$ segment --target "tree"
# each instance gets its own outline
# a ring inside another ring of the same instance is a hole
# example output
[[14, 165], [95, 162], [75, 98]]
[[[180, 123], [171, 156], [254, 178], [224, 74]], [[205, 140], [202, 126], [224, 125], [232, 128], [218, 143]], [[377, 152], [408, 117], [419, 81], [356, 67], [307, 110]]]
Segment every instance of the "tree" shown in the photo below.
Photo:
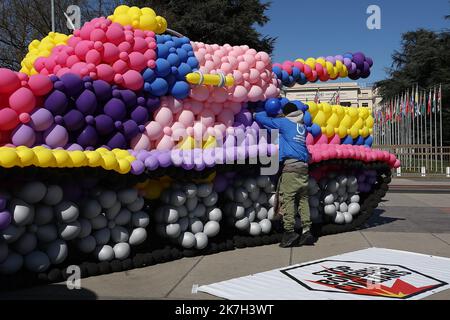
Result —
[[221, 44], [240, 45], [245, 44], [258, 51], [264, 51], [270, 54], [273, 50], [274, 44], [276, 39], [266, 35], [262, 35], [254, 28], [255, 24], [262, 26], [269, 22], [269, 17], [264, 13], [270, 8], [270, 3], [262, 3], [258, 0], [170, 0], [134, 0], [125, 2], [130, 5], [135, 5], [139, 7], [147, 6], [153, 8], [157, 14], [167, 18], [169, 28], [179, 32], [194, 41], [199, 41], [212, 44], [216, 43]]
[[[41, 39], [47, 35], [52, 29], [51, 18], [51, 2], [48, 0], [3, 0], [0, 4], [0, 67], [4, 67], [16, 70], [20, 70], [20, 62], [27, 53], [29, 43], [35, 39]], [[69, 5], [78, 5], [81, 10], [82, 23], [88, 21], [94, 17], [111, 14], [114, 7], [118, 1], [106, 1], [102, 0], [98, 1], [80, 0], [55, 0], [55, 31], [67, 34], [71, 32], [67, 27], [64, 13]]]

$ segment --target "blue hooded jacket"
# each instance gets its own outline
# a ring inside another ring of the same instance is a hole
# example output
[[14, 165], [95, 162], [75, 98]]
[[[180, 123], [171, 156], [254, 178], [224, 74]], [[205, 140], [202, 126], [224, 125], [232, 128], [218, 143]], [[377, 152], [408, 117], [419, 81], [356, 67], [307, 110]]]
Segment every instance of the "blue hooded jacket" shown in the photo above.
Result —
[[255, 114], [255, 120], [266, 128], [269, 129], [279, 129], [279, 158], [281, 162], [288, 159], [296, 159], [307, 163], [309, 159], [309, 153], [306, 144], [306, 137], [307, 131], [302, 119], [303, 114], [301, 110], [298, 110], [287, 115], [287, 116], [279, 118], [270, 118], [264, 110]]

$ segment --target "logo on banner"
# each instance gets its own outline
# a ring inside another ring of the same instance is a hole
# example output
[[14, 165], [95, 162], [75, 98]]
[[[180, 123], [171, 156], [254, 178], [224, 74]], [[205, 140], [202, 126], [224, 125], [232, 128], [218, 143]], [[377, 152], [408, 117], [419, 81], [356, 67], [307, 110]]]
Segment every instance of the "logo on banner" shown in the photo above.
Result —
[[432, 290], [447, 284], [447, 283], [422, 273], [400, 265], [382, 264], [363, 262], [331, 260], [325, 260], [281, 270], [281, 272], [310, 291], [319, 291], [333, 293], [340, 293], [397, 299], [407, 299], [419, 294]]

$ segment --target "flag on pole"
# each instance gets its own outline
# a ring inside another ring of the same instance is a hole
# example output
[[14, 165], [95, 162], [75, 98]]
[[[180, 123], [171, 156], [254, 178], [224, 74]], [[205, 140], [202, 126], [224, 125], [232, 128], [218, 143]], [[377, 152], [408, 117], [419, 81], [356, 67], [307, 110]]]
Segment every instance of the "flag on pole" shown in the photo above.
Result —
[[440, 113], [442, 98], [442, 94], [441, 89], [442, 85], [439, 86], [438, 101], [438, 110]]
[[436, 87], [433, 87], [433, 105], [432, 112], [435, 113], [436, 111], [436, 99], [437, 101], [436, 97], [437, 93], [436, 91]]
[[427, 113], [428, 114], [432, 113], [431, 112], [431, 88], [430, 91], [428, 98]]
[[339, 105], [340, 105], [340, 88], [339, 86], [337, 95], [336, 100], [336, 104]]
[[317, 89], [316, 94], [314, 98], [314, 102], [316, 103], [320, 103], [319, 94], [319, 89]]

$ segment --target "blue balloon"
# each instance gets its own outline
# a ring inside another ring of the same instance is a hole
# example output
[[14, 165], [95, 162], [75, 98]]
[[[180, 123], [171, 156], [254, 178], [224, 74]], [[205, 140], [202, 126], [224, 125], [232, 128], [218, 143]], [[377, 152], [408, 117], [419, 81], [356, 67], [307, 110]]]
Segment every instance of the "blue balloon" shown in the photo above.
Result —
[[354, 142], [352, 137], [349, 135], [348, 135], [343, 139], [341, 140], [341, 144], [344, 144], [353, 145], [353, 141]]
[[274, 66], [272, 69], [272, 70], [275, 74], [278, 79], [281, 79], [282, 75], [282, 69], [278, 66]]
[[289, 101], [289, 99], [282, 97], [284, 98], [279, 99], [280, 103], [281, 103], [281, 107], [284, 107]]
[[169, 53], [169, 47], [164, 44], [160, 43], [162, 44], [157, 44], [157, 50], [156, 48], [157, 57], [159, 58], [163, 58], [163, 59], [167, 58], [167, 57]]
[[287, 71], [283, 70], [282, 69], [281, 75], [281, 79], [283, 83], [283, 84], [288, 82], [289, 80], [289, 75]]
[[171, 94], [176, 98], [179, 99], [183, 99], [187, 97], [188, 96], [190, 87], [189, 86], [187, 82], [181, 81], [176, 81], [171, 90]]
[[150, 82], [154, 81], [156, 77], [155, 73], [152, 69], [148, 68], [144, 70], [143, 77], [146, 82]]
[[156, 66], [154, 70], [155, 70], [156, 75], [160, 77], [164, 77], [168, 75], [171, 71], [171, 67], [170, 63], [166, 60], [161, 58], [158, 58], [156, 61]]
[[304, 111], [304, 115], [303, 120], [304, 120], [304, 124], [308, 127], [312, 125], [312, 119], [311, 115], [309, 111]]
[[318, 125], [314, 123], [311, 126], [311, 135], [312, 133], [313, 137], [315, 137], [319, 136], [321, 133], [321, 127]]
[[169, 75], [164, 78], [168, 84], [169, 87], [173, 86], [177, 80], [175, 75], [169, 74], [171, 75]]
[[300, 69], [299, 69], [296, 67], [292, 67], [292, 75], [296, 81], [300, 76], [301, 72]]
[[295, 85], [296, 82], [293, 76], [289, 76], [288, 78], [288, 82], [286, 84], [287, 87], [291, 87]]
[[170, 48], [175, 47], [175, 42], [172, 40], [174, 38], [171, 38], [171, 40], [168, 41], [164, 44]]
[[188, 53], [186, 52], [187, 51], [181, 48], [177, 48], [179, 49], [176, 49], [176, 54], [177, 54], [180, 61], [182, 62], [186, 62], [188, 58]]
[[368, 136], [364, 141], [364, 145], [365, 145], [369, 147], [371, 147], [373, 143], [373, 138], [372, 136]]
[[266, 113], [270, 116], [275, 116], [280, 112], [281, 108], [281, 104], [278, 98], [269, 98], [265, 103], [265, 107]]
[[150, 84], [150, 93], [156, 96], [162, 96], [166, 94], [168, 92], [169, 86], [166, 80], [162, 78], [158, 78]]
[[177, 69], [178, 71], [177, 79], [180, 80], [185, 80], [185, 78], [187, 74], [192, 72], [192, 68], [186, 63], [182, 62]]
[[298, 83], [302, 85], [306, 84], [307, 83], [307, 79], [305, 74], [303, 72], [300, 74], [300, 78], [298, 79]]
[[193, 51], [193, 47], [188, 43], [184, 44], [183, 44], [181, 48], [189, 52], [189, 51]]
[[165, 41], [165, 39], [163, 35], [156, 35], [156, 40], [157, 44], [163, 44]]
[[297, 100], [294, 100], [290, 102], [294, 104], [298, 107], [296, 108], [300, 110], [303, 112], [305, 112], [307, 109], [307, 105], [303, 104], [301, 101]]
[[358, 145], [363, 145], [364, 143], [364, 138], [362, 136], [358, 136], [356, 139], [355, 144]]
[[197, 59], [194, 57], [189, 57], [187, 60], [187, 64], [193, 69], [197, 69], [199, 67], [199, 63]]

